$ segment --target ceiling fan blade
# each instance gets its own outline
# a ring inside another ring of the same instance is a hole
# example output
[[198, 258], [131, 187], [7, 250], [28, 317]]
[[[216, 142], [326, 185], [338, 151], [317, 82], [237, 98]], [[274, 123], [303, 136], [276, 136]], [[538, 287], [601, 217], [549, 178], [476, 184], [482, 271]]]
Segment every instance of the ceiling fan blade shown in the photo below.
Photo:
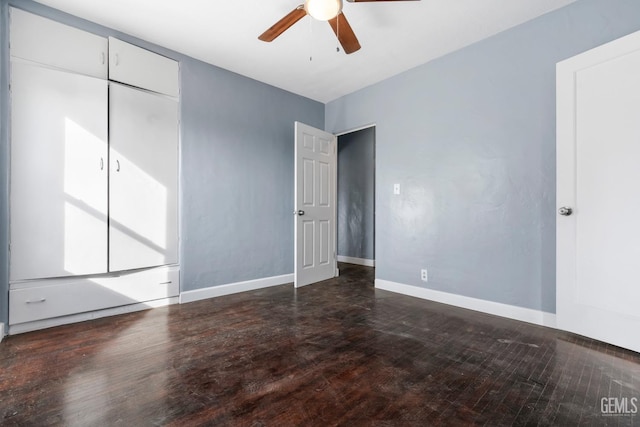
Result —
[[303, 5], [300, 5], [292, 11], [272, 26], [257, 38], [260, 40], [267, 42], [271, 42], [289, 28], [305, 16], [306, 12]]
[[336, 17], [328, 21], [344, 50], [346, 54], [350, 54], [360, 49], [361, 47], [357, 38], [354, 32], [343, 13], [339, 13]]

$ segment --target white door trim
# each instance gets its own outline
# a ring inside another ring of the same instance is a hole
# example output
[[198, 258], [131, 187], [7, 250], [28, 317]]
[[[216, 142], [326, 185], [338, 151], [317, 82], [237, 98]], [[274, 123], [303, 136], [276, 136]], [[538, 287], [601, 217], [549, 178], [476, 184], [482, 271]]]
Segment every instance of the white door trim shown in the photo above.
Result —
[[377, 127], [376, 123], [373, 123], [361, 126], [348, 130], [338, 132], [334, 134], [337, 137], [356, 132], [367, 129]]

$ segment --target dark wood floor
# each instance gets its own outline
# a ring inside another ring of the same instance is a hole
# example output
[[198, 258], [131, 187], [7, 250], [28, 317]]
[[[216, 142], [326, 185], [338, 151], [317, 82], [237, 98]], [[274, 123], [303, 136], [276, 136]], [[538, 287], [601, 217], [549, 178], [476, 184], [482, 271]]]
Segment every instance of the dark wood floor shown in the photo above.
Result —
[[602, 416], [601, 398], [640, 398], [640, 355], [570, 334], [378, 290], [373, 287], [373, 269], [343, 264], [340, 278], [296, 290], [289, 285], [71, 325], [6, 338], [0, 345], [0, 425], [150, 426], [155, 425], [185, 426], [198, 425], [265, 426], [543, 425], [640, 425], [640, 415]]

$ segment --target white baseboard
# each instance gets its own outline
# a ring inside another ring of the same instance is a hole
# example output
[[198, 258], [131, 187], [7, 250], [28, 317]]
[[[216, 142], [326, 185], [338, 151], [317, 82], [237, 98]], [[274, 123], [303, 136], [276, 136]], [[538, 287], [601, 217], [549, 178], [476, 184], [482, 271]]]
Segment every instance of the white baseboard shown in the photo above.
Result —
[[375, 279], [375, 288], [442, 303], [490, 314], [526, 322], [547, 327], [556, 328], [556, 315], [551, 313], [505, 304], [448, 293], [425, 288], [388, 281], [380, 279]]
[[63, 325], [96, 319], [111, 316], [146, 310], [178, 303], [178, 297], [167, 298], [150, 301], [111, 308], [89, 312], [70, 315], [24, 323], [9, 326], [9, 334], [13, 335]]
[[5, 328], [4, 323], [0, 323], [0, 343], [3, 339], [5, 334]]
[[180, 297], [180, 303], [186, 303], [237, 293], [253, 290], [285, 284], [294, 282], [294, 274], [285, 274], [287, 275], [276, 276], [234, 283], [194, 290], [181, 292]]
[[340, 262], [348, 263], [365, 266], [371, 267], [375, 267], [375, 260], [344, 256], [338, 255], [337, 257], [337, 261]]

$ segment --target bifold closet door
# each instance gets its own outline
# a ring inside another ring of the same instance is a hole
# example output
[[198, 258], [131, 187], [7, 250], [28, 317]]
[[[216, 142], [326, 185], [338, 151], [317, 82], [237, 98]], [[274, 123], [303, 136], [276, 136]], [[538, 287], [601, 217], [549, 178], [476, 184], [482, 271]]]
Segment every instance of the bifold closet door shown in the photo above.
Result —
[[101, 79], [54, 70], [12, 60], [11, 69], [11, 219], [10, 281], [102, 273], [107, 272], [107, 185], [108, 181], [107, 160], [107, 82]]
[[109, 266], [110, 272], [177, 263], [178, 257], [178, 103], [175, 99], [115, 83], [110, 83], [109, 99], [110, 123], [110, 174], [109, 197], [110, 208], [109, 235]]

